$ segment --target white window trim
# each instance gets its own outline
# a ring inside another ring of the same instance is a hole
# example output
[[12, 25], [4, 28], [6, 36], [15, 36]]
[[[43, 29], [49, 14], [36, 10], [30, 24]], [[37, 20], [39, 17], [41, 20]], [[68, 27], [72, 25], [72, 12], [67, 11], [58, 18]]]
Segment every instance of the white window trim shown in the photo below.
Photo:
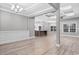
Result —
[[[79, 28], [77, 27], [77, 23], [75, 23], [73, 24], [76, 24], [76, 32], [73, 33], [77, 33]], [[70, 23], [71, 24], [67, 24], [69, 27], [68, 32], [70, 32], [70, 26], [72, 24], [74, 23]], [[65, 32], [64, 31], [64, 27], [63, 29], [63, 33], [67, 33]], [[66, 24], [65, 22], [63, 25]], [[71, 31], [71, 33], [72, 33], [72, 32]]]

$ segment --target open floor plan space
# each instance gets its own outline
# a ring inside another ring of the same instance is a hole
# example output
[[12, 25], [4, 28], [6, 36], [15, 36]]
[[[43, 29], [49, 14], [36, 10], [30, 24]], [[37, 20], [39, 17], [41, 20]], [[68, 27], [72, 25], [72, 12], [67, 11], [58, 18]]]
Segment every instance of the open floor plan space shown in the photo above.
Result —
[[0, 55], [79, 55], [79, 3], [0, 3]]

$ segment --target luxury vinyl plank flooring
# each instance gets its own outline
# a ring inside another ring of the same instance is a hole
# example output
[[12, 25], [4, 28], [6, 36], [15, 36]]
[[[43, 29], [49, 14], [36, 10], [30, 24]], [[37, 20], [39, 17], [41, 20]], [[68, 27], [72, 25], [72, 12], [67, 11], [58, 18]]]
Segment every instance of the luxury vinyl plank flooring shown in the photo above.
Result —
[[[55, 36], [50, 36], [49, 34], [49, 36], [35, 37], [37, 38], [27, 40], [19, 41], [12, 43], [0, 45], [0, 55], [30, 55], [28, 54], [32, 55], [30, 54], [34, 55], [37, 54], [39, 54], [37, 55], [42, 54], [49, 50], [54, 44], [54, 41], [52, 39], [52, 38], [55, 39]], [[49, 37], [50, 37], [50, 38], [49, 39]], [[53, 42], [53, 45], [52, 44]]]
[[56, 41], [56, 35], [54, 34], [49, 34], [48, 36], [36, 37], [37, 38], [27, 40], [19, 41], [12, 43], [0, 45], [0, 55], [41, 55], [39, 54], [46, 55], [78, 55], [79, 53], [79, 38], [73, 37], [71, 37], [61, 36], [61, 46], [60, 47], [56, 47], [55, 42], [56, 44], [55, 39]]
[[55, 47], [53, 47], [45, 54], [48, 55], [79, 55], [79, 38], [73, 37], [69, 37], [61, 36], [61, 46], [59, 48]]

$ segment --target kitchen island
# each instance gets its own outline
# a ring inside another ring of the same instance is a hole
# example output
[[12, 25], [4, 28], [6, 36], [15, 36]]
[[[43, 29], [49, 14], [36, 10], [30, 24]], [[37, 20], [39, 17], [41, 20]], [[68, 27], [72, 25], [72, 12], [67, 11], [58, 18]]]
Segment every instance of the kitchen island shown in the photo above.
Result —
[[35, 30], [35, 36], [47, 36], [47, 31], [46, 30], [42, 31], [39, 31]]

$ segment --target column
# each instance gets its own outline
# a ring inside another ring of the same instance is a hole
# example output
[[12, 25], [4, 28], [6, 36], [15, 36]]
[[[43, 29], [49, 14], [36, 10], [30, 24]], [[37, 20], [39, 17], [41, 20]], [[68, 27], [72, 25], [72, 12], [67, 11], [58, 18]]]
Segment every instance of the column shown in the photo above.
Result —
[[60, 47], [60, 4], [57, 5], [59, 5], [56, 11], [56, 46], [59, 47]]
[[56, 15], [56, 46], [59, 47], [60, 47], [60, 4], [58, 3], [49, 3], [49, 5], [50, 5], [57, 10], [56, 11], [55, 13]]

